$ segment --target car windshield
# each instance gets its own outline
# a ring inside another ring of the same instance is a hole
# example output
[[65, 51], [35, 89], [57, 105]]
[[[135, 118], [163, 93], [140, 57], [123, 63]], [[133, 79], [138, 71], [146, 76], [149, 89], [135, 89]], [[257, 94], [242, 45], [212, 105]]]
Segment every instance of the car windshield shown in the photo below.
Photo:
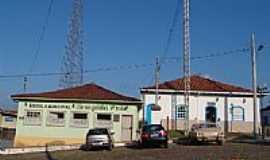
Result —
[[151, 126], [146, 126], [143, 128], [143, 132], [153, 132], [163, 130], [165, 129], [160, 125], [149, 125]]
[[108, 130], [106, 129], [92, 129], [94, 130], [89, 130], [88, 135], [105, 135], [103, 134], [107, 135], [108, 134]]

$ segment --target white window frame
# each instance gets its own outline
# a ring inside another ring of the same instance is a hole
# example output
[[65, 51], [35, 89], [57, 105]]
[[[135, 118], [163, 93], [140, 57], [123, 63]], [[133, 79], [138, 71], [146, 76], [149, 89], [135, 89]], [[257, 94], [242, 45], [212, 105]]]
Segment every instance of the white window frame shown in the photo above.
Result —
[[176, 105], [176, 116], [175, 114], [176, 118], [177, 119], [185, 119], [186, 117], [186, 106], [184, 105]]
[[[89, 126], [89, 113], [87, 112], [71, 112], [70, 121], [69, 125], [72, 127], [77, 128], [88, 128]], [[75, 113], [76, 114], [85, 114], [87, 115], [86, 119], [81, 119], [77, 118], [79, 119], [74, 118]]]
[[[95, 127], [101, 128], [99, 127], [104, 128], [112, 129], [113, 127], [113, 115], [112, 113], [108, 113], [98, 112], [97, 114], [96, 112], [95, 121], [95, 125], [94, 123]], [[110, 117], [110, 120], [102, 119], [98, 119], [98, 115], [110, 115], [111, 119]]]
[[[48, 113], [46, 121], [47, 126], [58, 127], [65, 127], [66, 117], [66, 112], [64, 111], [48, 111]], [[51, 113], [63, 113], [64, 115], [64, 117], [62, 121], [64, 122], [62, 122], [60, 121], [55, 123], [49, 120], [49, 117]]]
[[[40, 110], [25, 110], [23, 122], [23, 125], [28, 126], [41, 126], [42, 124], [42, 111]], [[27, 115], [32, 115], [27, 113], [39, 113], [39, 117], [33, 116], [29, 116]]]

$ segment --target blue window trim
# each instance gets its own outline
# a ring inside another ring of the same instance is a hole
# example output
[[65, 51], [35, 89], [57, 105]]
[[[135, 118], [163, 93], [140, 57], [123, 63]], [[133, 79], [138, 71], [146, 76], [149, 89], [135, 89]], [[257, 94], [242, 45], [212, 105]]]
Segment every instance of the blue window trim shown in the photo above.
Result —
[[[231, 110], [231, 114], [232, 118], [231, 116], [232, 121], [245, 121], [245, 111], [244, 107], [240, 106], [233, 106], [232, 104]], [[234, 117], [234, 113], [233, 115], [234, 111], [233, 113], [234, 109], [235, 109], [238, 108], [242, 110], [242, 115], [243, 113], [242, 117], [243, 115], [242, 120], [235, 120]]]

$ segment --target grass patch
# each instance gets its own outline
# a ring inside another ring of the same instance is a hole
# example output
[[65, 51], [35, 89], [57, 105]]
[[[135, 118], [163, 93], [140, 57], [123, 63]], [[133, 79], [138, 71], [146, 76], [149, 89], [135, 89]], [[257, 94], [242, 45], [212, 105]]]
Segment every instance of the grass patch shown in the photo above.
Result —
[[184, 131], [180, 130], [170, 130], [168, 133], [169, 138], [172, 139], [179, 139], [186, 138], [185, 133]]

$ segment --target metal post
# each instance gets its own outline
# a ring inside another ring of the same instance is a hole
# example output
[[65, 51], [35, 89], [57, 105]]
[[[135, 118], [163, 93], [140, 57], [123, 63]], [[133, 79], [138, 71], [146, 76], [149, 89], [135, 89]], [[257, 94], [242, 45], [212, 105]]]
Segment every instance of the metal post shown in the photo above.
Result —
[[27, 77], [24, 77], [24, 82], [23, 86], [24, 92], [25, 93], [27, 89]]
[[186, 109], [185, 124], [185, 133], [188, 134], [189, 130], [189, 105], [190, 87], [190, 27], [189, 23], [190, 15], [190, 5], [189, 0], [183, 0], [183, 8], [184, 12], [183, 17], [183, 55], [184, 53], [183, 64], [184, 82], [185, 91], [184, 94], [184, 101]]
[[158, 106], [158, 101], [159, 89], [159, 85], [160, 71], [159, 57], [156, 57], [156, 63], [155, 78], [155, 88], [156, 86], [155, 93], [155, 105]]
[[143, 93], [143, 98], [142, 96], [143, 99], [142, 110], [143, 114], [142, 112], [143, 115], [142, 120], [142, 128], [145, 124], [145, 96]]
[[252, 80], [253, 96], [253, 110], [254, 114], [253, 119], [254, 117], [253, 121], [254, 125], [253, 123], [253, 132], [255, 140], [257, 137], [257, 81], [256, 64], [256, 48], [255, 33], [252, 33], [251, 38], [251, 46], [252, 68]]

